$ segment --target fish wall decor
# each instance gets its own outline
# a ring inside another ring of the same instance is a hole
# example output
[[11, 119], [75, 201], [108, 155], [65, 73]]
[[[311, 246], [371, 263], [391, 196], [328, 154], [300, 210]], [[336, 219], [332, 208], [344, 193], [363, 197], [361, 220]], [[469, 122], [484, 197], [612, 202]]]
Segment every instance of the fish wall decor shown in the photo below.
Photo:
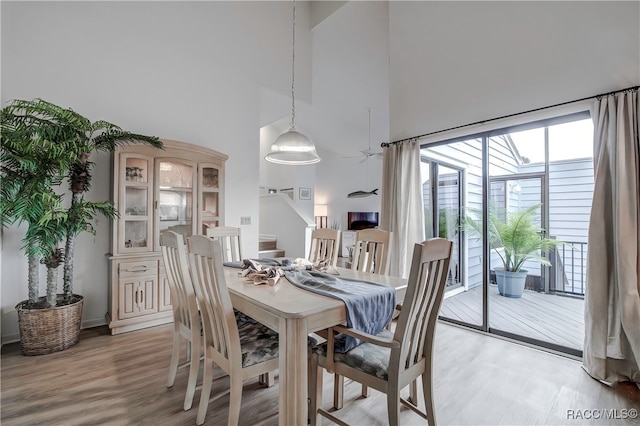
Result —
[[350, 198], [360, 198], [367, 197], [373, 195], [377, 195], [378, 188], [375, 189], [369, 192], [361, 191], [356, 191], [348, 194], [347, 197]]

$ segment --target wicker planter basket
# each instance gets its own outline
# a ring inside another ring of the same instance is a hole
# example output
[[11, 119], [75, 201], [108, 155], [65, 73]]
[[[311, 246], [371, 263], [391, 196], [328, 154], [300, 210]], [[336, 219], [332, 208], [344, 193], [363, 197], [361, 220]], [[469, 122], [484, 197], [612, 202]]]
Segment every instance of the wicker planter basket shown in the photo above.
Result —
[[[41, 355], [64, 350], [78, 343], [82, 316], [83, 297], [79, 295], [73, 295], [73, 299], [71, 304], [51, 308], [35, 309], [24, 308], [26, 301], [20, 302], [16, 307], [18, 314], [21, 346], [22, 354], [30, 356], [35, 355]], [[59, 299], [63, 296], [58, 294]]]

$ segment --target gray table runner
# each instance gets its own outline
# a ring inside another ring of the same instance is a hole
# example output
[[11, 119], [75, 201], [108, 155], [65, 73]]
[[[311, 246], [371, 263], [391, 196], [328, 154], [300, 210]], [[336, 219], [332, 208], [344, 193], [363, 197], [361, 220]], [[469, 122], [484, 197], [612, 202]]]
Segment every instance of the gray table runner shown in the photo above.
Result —
[[[342, 300], [346, 304], [347, 318], [347, 326], [366, 333], [374, 335], [378, 334], [391, 320], [396, 304], [396, 293], [395, 288], [377, 283], [341, 278], [333, 275], [311, 271], [286, 271], [285, 278], [294, 285], [309, 291], [326, 296]], [[343, 354], [363, 342], [351, 336], [338, 335], [335, 342], [335, 351]]]

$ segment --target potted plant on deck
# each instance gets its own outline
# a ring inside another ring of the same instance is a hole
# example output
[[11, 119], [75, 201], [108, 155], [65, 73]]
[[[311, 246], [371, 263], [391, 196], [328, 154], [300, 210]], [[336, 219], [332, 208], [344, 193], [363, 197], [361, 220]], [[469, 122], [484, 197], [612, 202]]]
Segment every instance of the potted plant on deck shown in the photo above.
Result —
[[[98, 214], [112, 219], [117, 213], [111, 201], [92, 202], [84, 199], [84, 193], [90, 188], [92, 164], [89, 160], [91, 153], [98, 151], [113, 151], [117, 146], [128, 143], [148, 143], [161, 149], [162, 145], [158, 138], [130, 133], [113, 124], [103, 121], [93, 122], [70, 109], [66, 109], [40, 99], [13, 101], [1, 111], [0, 157], [2, 170], [0, 177], [0, 224], [2, 228], [15, 223], [26, 225], [23, 247], [28, 259], [28, 299], [17, 305], [22, 351], [26, 355], [37, 355], [63, 350], [78, 342], [82, 312], [83, 297], [73, 293], [73, 265], [75, 241], [78, 234], [84, 231], [95, 233], [92, 223]], [[47, 289], [45, 297], [39, 297], [39, 262], [47, 266]], [[64, 263], [63, 294], [58, 294], [57, 269]], [[65, 203], [62, 186], [66, 177], [72, 198]]]
[[[499, 292], [502, 296], [517, 298], [522, 297], [528, 271], [522, 268], [527, 260], [534, 260], [545, 266], [551, 266], [549, 260], [543, 256], [546, 251], [564, 244], [563, 242], [553, 239], [540, 237], [541, 230], [534, 222], [536, 211], [541, 207], [540, 203], [527, 208], [504, 214], [504, 220], [492, 208], [489, 212], [488, 222], [489, 246], [498, 254], [504, 267], [494, 267]], [[482, 221], [466, 215], [465, 228], [472, 236], [480, 238], [482, 234]], [[469, 210], [478, 214], [478, 210], [469, 208]]]

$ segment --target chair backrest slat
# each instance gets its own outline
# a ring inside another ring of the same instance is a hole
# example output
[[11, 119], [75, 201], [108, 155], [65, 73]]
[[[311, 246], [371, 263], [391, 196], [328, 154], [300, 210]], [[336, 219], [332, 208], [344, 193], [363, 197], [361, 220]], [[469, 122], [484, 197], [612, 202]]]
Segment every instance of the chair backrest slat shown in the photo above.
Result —
[[172, 231], [164, 230], [160, 236], [160, 242], [164, 265], [170, 292], [171, 301], [174, 317], [174, 321], [185, 325], [190, 329], [193, 324], [199, 327], [197, 302], [190, 274], [186, 253], [186, 249], [182, 235]]
[[241, 233], [240, 228], [234, 227], [222, 226], [218, 227], [207, 228], [207, 236], [219, 241], [221, 246], [223, 262], [236, 262], [242, 260], [241, 241]]
[[332, 266], [337, 266], [338, 249], [340, 240], [340, 231], [329, 228], [321, 228], [313, 231], [312, 236], [310, 252], [308, 260], [314, 263], [325, 261]]
[[226, 284], [223, 267], [222, 255], [219, 241], [203, 236], [192, 236], [187, 239], [188, 247], [188, 254], [191, 267], [196, 295], [201, 309], [205, 340], [206, 345], [215, 349], [219, 356], [232, 363], [237, 362], [240, 351], [240, 345], [238, 331], [232, 304]]
[[219, 351], [225, 357], [229, 357], [227, 341], [227, 328], [224, 323], [224, 319], [218, 308], [221, 304], [222, 295], [220, 294], [219, 287], [216, 281], [215, 273], [212, 269], [211, 263], [207, 257], [200, 257], [203, 272], [202, 277], [203, 289], [209, 293], [209, 298], [213, 304], [212, 314], [209, 315], [212, 333], [211, 345]]
[[[434, 288], [436, 291], [426, 291], [421, 316], [421, 328], [416, 335], [418, 336], [414, 350], [410, 353], [415, 354], [412, 358], [412, 362], [416, 362], [423, 357], [425, 349], [425, 343], [429, 335], [430, 320], [437, 301], [438, 291], [437, 293], [437, 287], [441, 281], [442, 263], [444, 262], [430, 262], [429, 270], [427, 270], [428, 274], [426, 280], [426, 287], [429, 289]], [[435, 312], [435, 317], [437, 317], [438, 312]]]
[[433, 335], [447, 280], [452, 248], [453, 244], [449, 241], [441, 238], [434, 238], [415, 245], [407, 289], [396, 328], [394, 339], [401, 342], [400, 348], [392, 350], [391, 363], [399, 363], [400, 371], [410, 367], [417, 363], [422, 362], [425, 354], [432, 353]]
[[390, 238], [390, 232], [379, 229], [366, 229], [357, 231], [352, 266], [353, 270], [363, 271], [384, 274], [388, 273], [388, 262]]

